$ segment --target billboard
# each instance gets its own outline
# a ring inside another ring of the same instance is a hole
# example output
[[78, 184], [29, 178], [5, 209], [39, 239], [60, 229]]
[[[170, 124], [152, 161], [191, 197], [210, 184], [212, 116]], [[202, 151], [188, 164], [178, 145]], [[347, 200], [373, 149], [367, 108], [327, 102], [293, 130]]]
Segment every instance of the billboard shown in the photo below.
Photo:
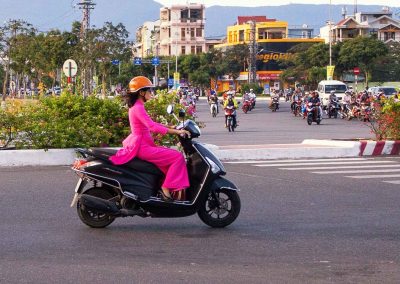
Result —
[[257, 71], [280, 71], [284, 69], [278, 65], [278, 61], [284, 59], [291, 59], [295, 54], [289, 50], [299, 44], [304, 42], [295, 42], [283, 41], [281, 42], [258, 42], [258, 46], [257, 61], [256, 65], [257, 67]]

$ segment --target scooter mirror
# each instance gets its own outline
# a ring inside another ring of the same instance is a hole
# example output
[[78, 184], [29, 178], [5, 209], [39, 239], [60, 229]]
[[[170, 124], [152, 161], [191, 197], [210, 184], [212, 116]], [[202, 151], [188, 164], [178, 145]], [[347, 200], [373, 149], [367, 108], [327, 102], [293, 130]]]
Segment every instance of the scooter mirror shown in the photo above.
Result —
[[174, 111], [174, 106], [171, 104], [167, 106], [167, 113], [171, 115]]
[[185, 110], [184, 109], [180, 109], [179, 112], [179, 118], [182, 118], [182, 120], [185, 116]]

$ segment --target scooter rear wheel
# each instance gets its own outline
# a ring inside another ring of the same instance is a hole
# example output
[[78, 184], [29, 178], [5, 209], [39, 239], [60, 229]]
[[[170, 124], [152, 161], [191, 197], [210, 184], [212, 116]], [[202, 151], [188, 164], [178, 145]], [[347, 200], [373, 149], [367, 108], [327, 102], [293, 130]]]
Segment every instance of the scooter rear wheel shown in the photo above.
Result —
[[218, 228], [226, 227], [236, 220], [240, 212], [241, 204], [239, 196], [237, 192], [235, 191], [223, 188], [219, 188], [215, 193], [210, 192], [203, 204], [201, 204], [198, 213], [199, 218], [206, 224], [211, 227]]
[[[90, 227], [95, 228], [103, 228], [111, 224], [116, 218], [108, 214], [94, 212], [87, 208], [81, 205], [78, 200], [77, 206], [77, 210], [79, 218], [82, 222]], [[108, 190], [104, 188], [100, 187], [93, 187], [84, 192], [85, 194], [97, 197], [108, 200], [114, 197], [112, 193]]]

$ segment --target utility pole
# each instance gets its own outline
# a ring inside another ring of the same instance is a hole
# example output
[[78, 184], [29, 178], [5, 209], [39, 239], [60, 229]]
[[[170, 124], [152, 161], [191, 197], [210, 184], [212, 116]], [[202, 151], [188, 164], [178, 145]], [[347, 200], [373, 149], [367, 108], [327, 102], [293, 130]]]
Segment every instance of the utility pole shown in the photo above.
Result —
[[250, 25], [250, 36], [249, 47], [250, 59], [248, 71], [248, 82], [251, 83], [255, 83], [257, 75], [256, 70], [256, 61], [257, 51], [256, 30], [256, 22], [254, 21], [249, 21]]
[[[83, 11], [83, 15], [81, 25], [81, 29], [80, 40], [83, 41], [85, 40], [87, 36], [87, 32], [90, 28], [90, 14], [91, 10], [93, 10], [95, 5], [97, 5], [91, 0], [81, 0], [81, 2], [77, 4], [82, 11]], [[91, 70], [89, 70], [89, 66], [87, 66], [87, 60], [84, 58], [83, 60], [81, 76], [83, 88], [83, 96], [85, 97], [89, 95], [91, 87]], [[83, 48], [85, 49], [85, 45]]]

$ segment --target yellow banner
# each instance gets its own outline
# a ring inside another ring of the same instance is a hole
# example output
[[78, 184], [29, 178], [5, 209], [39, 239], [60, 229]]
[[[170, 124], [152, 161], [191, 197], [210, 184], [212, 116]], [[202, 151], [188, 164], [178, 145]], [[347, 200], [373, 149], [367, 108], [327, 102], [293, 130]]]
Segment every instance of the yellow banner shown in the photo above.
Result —
[[180, 73], [178, 72], [174, 72], [174, 81], [179, 81], [180, 79]]
[[327, 80], [331, 80], [333, 79], [334, 71], [335, 66], [332, 65], [328, 65], [327, 68]]

